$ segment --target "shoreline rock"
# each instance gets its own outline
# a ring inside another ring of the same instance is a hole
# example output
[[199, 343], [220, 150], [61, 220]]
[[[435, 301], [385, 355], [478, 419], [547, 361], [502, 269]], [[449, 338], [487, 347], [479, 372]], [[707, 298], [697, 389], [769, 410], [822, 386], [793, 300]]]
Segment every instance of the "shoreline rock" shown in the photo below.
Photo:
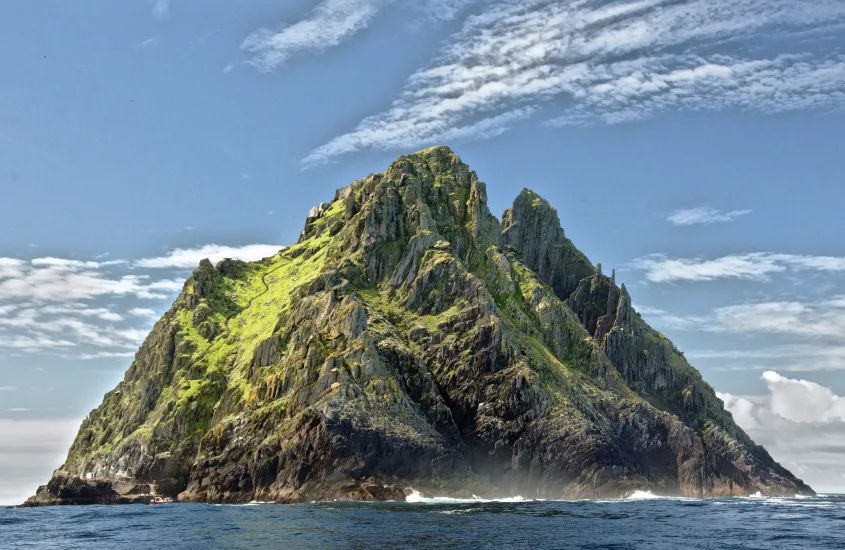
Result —
[[148, 503], [155, 494], [150, 483], [123, 480], [101, 479], [84, 479], [66, 472], [56, 471], [47, 485], [39, 487], [35, 496], [29, 498], [21, 507], [34, 507], [56, 505], [111, 505]]

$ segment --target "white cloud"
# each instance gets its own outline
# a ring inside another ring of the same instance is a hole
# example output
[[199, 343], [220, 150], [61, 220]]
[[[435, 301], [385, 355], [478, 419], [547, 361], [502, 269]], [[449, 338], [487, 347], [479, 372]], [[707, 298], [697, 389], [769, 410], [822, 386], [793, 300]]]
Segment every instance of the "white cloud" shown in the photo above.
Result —
[[695, 327], [703, 321], [701, 317], [688, 316], [684, 317], [672, 314], [664, 310], [647, 306], [643, 306], [637, 305], [635, 309], [642, 316], [651, 320], [659, 322], [663, 326], [683, 329]]
[[275, 31], [266, 28], [258, 30], [246, 38], [242, 45], [242, 49], [255, 55], [250, 62], [260, 70], [269, 71], [284, 63], [290, 56], [306, 51], [321, 51], [339, 44], [366, 27], [374, 16], [392, 0], [322, 0], [306, 17]]
[[148, 48], [156, 46], [159, 44], [159, 40], [157, 37], [153, 36], [142, 41], [139, 45], [142, 48]]
[[97, 324], [74, 317], [74, 310], [70, 308], [58, 308], [63, 314], [49, 308], [19, 310], [14, 316], [0, 318], [0, 326], [17, 330], [20, 334], [0, 337], [0, 347], [39, 351], [46, 349], [73, 347], [79, 345], [112, 348], [135, 349], [147, 334], [148, 330], [102, 324]]
[[0, 258], [0, 346], [0, 350], [28, 353], [47, 353], [69, 357], [86, 358], [97, 356], [126, 356], [128, 349], [136, 349], [149, 331], [124, 324], [126, 315], [116, 310], [114, 304], [107, 307], [88, 305], [89, 301], [110, 297], [145, 299], [162, 299], [172, 296], [182, 288], [183, 280], [152, 280], [146, 275], [113, 275], [113, 269], [130, 269], [126, 261], [87, 261], [47, 257], [28, 261]]
[[749, 433], [756, 443], [761, 444], [780, 462], [819, 491], [839, 491], [845, 487], [845, 470], [841, 459], [845, 446], [845, 400], [826, 387], [810, 381], [789, 378], [769, 370], [762, 375], [769, 392], [763, 396], [738, 396], [727, 393], [717, 393], [738, 424]]
[[26, 267], [26, 262], [16, 259], [0, 257], [0, 280], [7, 278], [16, 277], [21, 275]]
[[110, 310], [103, 308], [89, 308], [82, 304], [70, 304], [63, 306], [46, 306], [39, 309], [40, 313], [44, 314], [63, 315], [76, 315], [86, 317], [95, 317], [102, 320], [109, 321], [119, 321], [123, 320], [123, 316]]
[[686, 356], [691, 358], [714, 359], [747, 359], [774, 358], [794, 353], [792, 346], [771, 346], [761, 349], [737, 350], [715, 350], [711, 349], [699, 350], [692, 350], [685, 353]]
[[737, 218], [751, 213], [751, 210], [736, 210], [725, 212], [709, 207], [704, 206], [690, 209], [678, 210], [668, 217], [667, 221], [675, 225], [683, 226], [690, 225], [708, 224], [730, 222]]
[[727, 393], [717, 392], [717, 396], [723, 401], [726, 409], [731, 412], [736, 423], [745, 430], [749, 430], [760, 427], [756, 417], [755, 403], [747, 397], [737, 396]]
[[[243, 247], [228, 247], [209, 245], [193, 249], [177, 249], [164, 257], [141, 260], [133, 264], [122, 260], [92, 261], [48, 257], [29, 260], [0, 258], [0, 352], [7, 354], [49, 354], [71, 359], [130, 358], [149, 332], [149, 322], [157, 317], [156, 309], [139, 306], [137, 300], [162, 300], [175, 297], [184, 286], [184, 279], [157, 279], [145, 274], [122, 274], [126, 271], [155, 268], [193, 268], [206, 256], [215, 261], [230, 257], [251, 261], [275, 255], [283, 246], [251, 245]], [[133, 326], [138, 319], [143, 319], [142, 327]], [[112, 303], [103, 303], [114, 298], [121, 299]]]
[[772, 371], [768, 371], [763, 374], [763, 378], [767, 383], [769, 390], [769, 408], [773, 413], [793, 422], [845, 422], [845, 399], [835, 394], [828, 388], [810, 381], [787, 378]]
[[[739, 334], [784, 335], [800, 337], [803, 343], [808, 338], [824, 340], [826, 344], [823, 348], [815, 347], [812, 354], [815, 358], [845, 359], [845, 296], [834, 296], [820, 301], [767, 301], [743, 303], [715, 308], [708, 316], [673, 316], [664, 311], [651, 308], [641, 308], [641, 313], [645, 316], [661, 319], [677, 319], [677, 328], [684, 328]], [[738, 350], [728, 351], [708, 350], [690, 353], [695, 356], [703, 358], [764, 358], [806, 355], [811, 349], [805, 344], [783, 344], [763, 350]]]
[[138, 317], [157, 317], [158, 315], [154, 310], [147, 308], [133, 308], [128, 311], [130, 315]]
[[16, 391], [18, 388], [14, 386], [0, 386], [0, 391]]
[[121, 358], [134, 357], [135, 353], [133, 352], [98, 352], [94, 353], [83, 353], [71, 358], [73, 359], [90, 360], [98, 359], [115, 358]]
[[170, 0], [153, 0], [153, 6], [152, 13], [154, 17], [159, 18], [164, 18], [169, 14], [170, 10]]
[[[283, 64], [292, 57], [307, 52], [320, 52], [339, 45], [367, 28], [375, 17], [392, 4], [401, 3], [422, 12], [427, 20], [450, 20], [459, 15], [467, 6], [487, 0], [391, 0], [321, 0], [307, 15], [293, 22], [286, 24], [275, 30], [263, 28], [252, 33], [243, 41], [241, 49], [253, 55], [249, 63], [263, 72], [269, 72]], [[414, 28], [417, 23], [412, 23], [408, 28]]]
[[173, 292], [180, 291], [184, 285], [184, 281], [179, 279], [170, 279], [168, 280], [161, 280], [150, 283], [147, 287], [149, 290], [154, 291], [158, 290], [162, 291]]
[[4, 335], [0, 336], [0, 348], [8, 348], [29, 351], [40, 351], [58, 348], [76, 347], [76, 343], [68, 340], [54, 339], [37, 333], [32, 336], [16, 335], [8, 336]]
[[99, 262], [71, 260], [55, 258], [37, 258], [28, 262], [6, 258], [0, 258], [0, 300], [18, 300], [25, 299], [42, 302], [75, 302], [103, 296], [134, 296], [145, 299], [159, 299], [167, 297], [166, 291], [176, 290], [174, 283], [161, 281], [147, 282], [148, 277], [144, 275], [125, 275], [118, 277], [111, 276], [105, 268], [123, 266], [126, 262], [119, 261]]
[[305, 160], [306, 164], [323, 162], [335, 156], [370, 149], [388, 149], [435, 143], [448, 131], [468, 136], [478, 120], [494, 120], [501, 115], [552, 101], [570, 105], [553, 124], [604, 122], [612, 123], [640, 119], [666, 109], [714, 109], [739, 108], [770, 112], [797, 109], [845, 106], [845, 58], [775, 51], [771, 57], [758, 58], [730, 57], [719, 53], [719, 43], [756, 39], [765, 34], [785, 37], [811, 29], [816, 30], [845, 21], [845, 4], [837, 0], [821, 0], [811, 4], [797, 0], [691, 0], [683, 2], [644, 0], [610, 4], [545, 0], [490, 1], [481, 12], [468, 18], [429, 67], [417, 71], [407, 81], [403, 92], [386, 111], [363, 119], [357, 127], [317, 148]]
[[839, 108], [845, 104], [845, 57], [818, 58], [808, 55], [785, 55], [770, 59], [754, 59], [715, 55], [705, 58], [694, 56], [642, 59], [609, 64], [598, 69], [605, 75], [604, 80], [589, 83], [576, 93], [583, 94], [578, 103], [562, 116], [548, 121], [553, 127], [602, 121], [611, 124], [645, 119], [665, 110], [689, 109], [694, 111], [737, 109], [773, 113], [803, 109]]
[[265, 245], [257, 244], [238, 247], [232, 247], [210, 244], [192, 249], [175, 249], [165, 256], [140, 260], [136, 262], [137, 266], [147, 268], [179, 268], [192, 269], [198, 266], [202, 259], [209, 259], [213, 264], [227, 258], [239, 259], [245, 261], [255, 261], [276, 255], [284, 247], [280, 245]]
[[734, 336], [745, 336], [739, 341], [750, 347], [743, 349], [716, 349], [688, 350], [686, 354], [690, 359], [711, 360], [722, 360], [716, 368], [724, 370], [773, 370], [791, 372], [845, 371], [845, 296], [832, 296], [825, 299], [812, 301], [791, 300], [750, 302], [718, 307], [708, 314], [700, 316], [682, 316], [651, 308], [638, 308], [641, 314], [658, 327], [667, 327], [678, 330], [704, 331]]
[[765, 280], [772, 274], [785, 272], [789, 269], [845, 272], [845, 258], [828, 256], [808, 256], [766, 253], [750, 253], [746, 254], [731, 255], [709, 260], [698, 258], [671, 258], [662, 254], [655, 254], [638, 259], [631, 264], [634, 269], [646, 271], [646, 279], [652, 282], [707, 281], [732, 278], [754, 280]]
[[788, 334], [809, 337], [824, 337], [845, 338], [845, 305], [835, 298], [817, 302], [783, 301], [774, 301], [750, 303], [722, 307], [715, 309], [710, 319], [708, 328], [712, 330], [736, 332], [772, 334]]

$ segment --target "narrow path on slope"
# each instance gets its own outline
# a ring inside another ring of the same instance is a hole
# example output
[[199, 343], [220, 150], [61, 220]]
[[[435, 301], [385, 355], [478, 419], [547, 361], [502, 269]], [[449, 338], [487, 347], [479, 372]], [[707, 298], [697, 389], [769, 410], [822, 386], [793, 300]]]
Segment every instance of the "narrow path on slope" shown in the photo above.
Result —
[[269, 291], [269, 285], [266, 278], [273, 273], [285, 266], [283, 264], [266, 273], [261, 277], [261, 281], [264, 287], [263, 291], [249, 300], [246, 305], [241, 311], [226, 318], [225, 325], [226, 332], [229, 332], [229, 325], [231, 320], [240, 313], [249, 309], [253, 305], [254, 301], [260, 298], [264, 295]]
[[[269, 291], [269, 285], [266, 278], [283, 267], [284, 267], [284, 263], [261, 276], [261, 281], [264, 287], [263, 291], [249, 300], [244, 308], [240, 311], [227, 317], [225, 321], [225, 331], [228, 333], [230, 329], [230, 321], [236, 316], [242, 312], [250, 308], [255, 301], [264, 295]], [[191, 362], [190, 366], [194, 366], [204, 359], [210, 352], [214, 346], [214, 342], [211, 342], [207, 348], [196, 359]]]

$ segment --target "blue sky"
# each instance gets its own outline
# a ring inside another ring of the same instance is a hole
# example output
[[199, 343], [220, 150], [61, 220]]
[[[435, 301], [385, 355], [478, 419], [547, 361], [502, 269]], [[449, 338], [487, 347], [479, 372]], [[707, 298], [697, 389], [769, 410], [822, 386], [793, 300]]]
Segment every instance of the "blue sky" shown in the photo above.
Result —
[[210, 0], [52, 1], [0, 4], [0, 187], [0, 503], [21, 500], [59, 464], [79, 422], [122, 377], [136, 348], [201, 257], [258, 259], [295, 240], [310, 206], [331, 199], [334, 189], [385, 167], [399, 155], [435, 144], [448, 143], [487, 182], [491, 209], [498, 215], [524, 186], [534, 189], [556, 206], [568, 236], [591, 258], [626, 282], [643, 317], [671, 337], [723, 397], [739, 422], [779, 460], [821, 490], [845, 490], [845, 289], [845, 2], [838, 0], [709, 0], [616, 2], [547, 0]]

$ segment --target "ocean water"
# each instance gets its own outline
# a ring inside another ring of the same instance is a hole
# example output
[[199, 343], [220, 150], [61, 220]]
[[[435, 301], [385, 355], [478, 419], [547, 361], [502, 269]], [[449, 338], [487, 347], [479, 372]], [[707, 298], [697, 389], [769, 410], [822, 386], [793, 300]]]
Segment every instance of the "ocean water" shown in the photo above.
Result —
[[547, 549], [803, 549], [845, 548], [845, 494], [803, 498], [666, 499], [640, 493], [629, 499], [589, 501], [532, 501], [518, 497], [500, 500], [424, 498], [415, 493], [405, 502], [372, 503], [342, 502], [287, 506], [257, 503], [246, 505], [204, 505], [196, 504], [66, 507], [27, 509], [0, 509], [0, 549], [14, 548], [255, 549], [263, 548], [308, 549], [360, 549], [433, 548], [454, 550], [468, 548]]

